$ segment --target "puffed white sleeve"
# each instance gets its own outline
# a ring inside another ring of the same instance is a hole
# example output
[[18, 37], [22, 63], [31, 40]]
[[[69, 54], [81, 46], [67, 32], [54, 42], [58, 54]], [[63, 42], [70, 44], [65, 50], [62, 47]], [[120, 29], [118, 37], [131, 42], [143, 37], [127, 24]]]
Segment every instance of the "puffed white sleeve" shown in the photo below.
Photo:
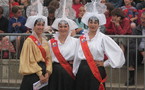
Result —
[[78, 38], [77, 43], [77, 45], [75, 49], [75, 56], [73, 64], [73, 71], [74, 75], [76, 75], [81, 62], [81, 61], [78, 57], [79, 50], [78, 52], [79, 49], [80, 41]]
[[105, 35], [103, 38], [103, 39], [102, 43], [103, 41], [102, 45], [104, 49], [106, 56], [107, 54], [108, 60], [107, 59], [104, 63], [104, 67], [109, 66], [109, 65], [113, 68], [120, 68], [124, 65], [125, 61], [125, 59], [124, 54], [122, 50], [114, 40], [108, 36]]

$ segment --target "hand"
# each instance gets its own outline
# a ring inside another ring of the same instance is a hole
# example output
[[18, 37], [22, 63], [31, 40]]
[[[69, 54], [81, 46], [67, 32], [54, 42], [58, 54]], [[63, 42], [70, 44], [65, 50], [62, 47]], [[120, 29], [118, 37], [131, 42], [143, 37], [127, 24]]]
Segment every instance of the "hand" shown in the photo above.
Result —
[[104, 66], [104, 62], [102, 61], [95, 61], [97, 66], [99, 67], [100, 66]]
[[49, 80], [49, 76], [50, 76], [48, 72], [45, 74], [45, 78], [47, 82]]
[[10, 38], [6, 36], [2, 38], [2, 41], [8, 41], [9, 39]]
[[121, 21], [121, 17], [117, 17], [116, 19], [116, 23], [119, 23]]
[[114, 19], [112, 19], [112, 21], [115, 25], [116, 23], [119, 24], [121, 20], [121, 17], [117, 17]]
[[20, 28], [21, 24], [19, 21], [17, 24]]
[[83, 29], [81, 28], [77, 28], [76, 31], [76, 33], [78, 33]]
[[41, 83], [45, 83], [46, 81], [45, 77], [43, 75], [39, 76], [39, 78]]
[[14, 23], [13, 22], [12, 27], [14, 27], [18, 24], [16, 23]]

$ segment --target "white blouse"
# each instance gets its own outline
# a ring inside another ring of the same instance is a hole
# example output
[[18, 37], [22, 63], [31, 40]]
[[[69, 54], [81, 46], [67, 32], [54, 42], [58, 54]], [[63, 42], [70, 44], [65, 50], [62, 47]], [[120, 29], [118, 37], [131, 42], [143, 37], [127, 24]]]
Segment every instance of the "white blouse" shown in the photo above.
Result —
[[[109, 65], [113, 68], [118, 68], [122, 67], [125, 62], [124, 54], [122, 50], [116, 43], [113, 39], [106, 35], [100, 32], [98, 32], [90, 41], [88, 34], [89, 33], [85, 33], [86, 40], [88, 41], [88, 46], [92, 55], [94, 59], [94, 60], [98, 60], [103, 61], [104, 59], [104, 52], [107, 56], [108, 58], [109, 59], [104, 62], [104, 67], [109, 66]], [[82, 48], [80, 42], [80, 38], [77, 42], [77, 44], [78, 44], [76, 49], [76, 53], [73, 65], [73, 73], [76, 75], [77, 72], [80, 64], [81, 62], [81, 60], [86, 60], [86, 59], [82, 50]]]
[[[65, 41], [66, 42], [62, 43], [58, 40], [58, 35], [54, 35], [55, 41], [56, 39], [58, 43], [58, 47], [60, 51], [60, 52], [62, 55], [66, 60], [67, 61], [74, 60], [75, 52], [77, 44], [77, 39], [72, 37], [69, 35], [68, 36]], [[49, 39], [50, 50], [52, 57], [52, 62], [56, 62], [59, 63], [58, 59], [57, 59], [52, 50], [51, 44]]]

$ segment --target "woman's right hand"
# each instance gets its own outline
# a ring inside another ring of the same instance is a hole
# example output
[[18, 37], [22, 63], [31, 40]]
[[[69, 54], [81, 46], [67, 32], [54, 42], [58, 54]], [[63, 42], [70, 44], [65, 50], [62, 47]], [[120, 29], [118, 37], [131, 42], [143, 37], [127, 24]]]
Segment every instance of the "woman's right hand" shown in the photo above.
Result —
[[40, 77], [39, 75], [40, 82], [43, 83], [47, 82], [46, 78], [42, 75]]

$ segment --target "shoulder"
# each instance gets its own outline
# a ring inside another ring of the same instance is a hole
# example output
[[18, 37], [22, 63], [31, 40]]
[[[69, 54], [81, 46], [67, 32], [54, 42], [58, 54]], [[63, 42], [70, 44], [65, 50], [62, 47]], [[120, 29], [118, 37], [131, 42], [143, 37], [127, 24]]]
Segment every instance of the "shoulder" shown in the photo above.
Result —
[[26, 20], [26, 18], [22, 16], [20, 16], [19, 19], [22, 20]]
[[32, 45], [30, 44], [34, 43], [32, 39], [28, 37], [27, 38], [24, 42], [26, 44]]
[[106, 40], [111, 39], [111, 37], [109, 37], [109, 36], [104, 34], [100, 32], [99, 35], [99, 37], [103, 40], [108, 41]]
[[13, 17], [9, 19], [9, 22], [13, 22], [15, 19]]
[[78, 39], [74, 37], [70, 37], [71, 39], [76, 41]]
[[70, 37], [70, 42], [75, 43], [78, 41], [78, 38]]

